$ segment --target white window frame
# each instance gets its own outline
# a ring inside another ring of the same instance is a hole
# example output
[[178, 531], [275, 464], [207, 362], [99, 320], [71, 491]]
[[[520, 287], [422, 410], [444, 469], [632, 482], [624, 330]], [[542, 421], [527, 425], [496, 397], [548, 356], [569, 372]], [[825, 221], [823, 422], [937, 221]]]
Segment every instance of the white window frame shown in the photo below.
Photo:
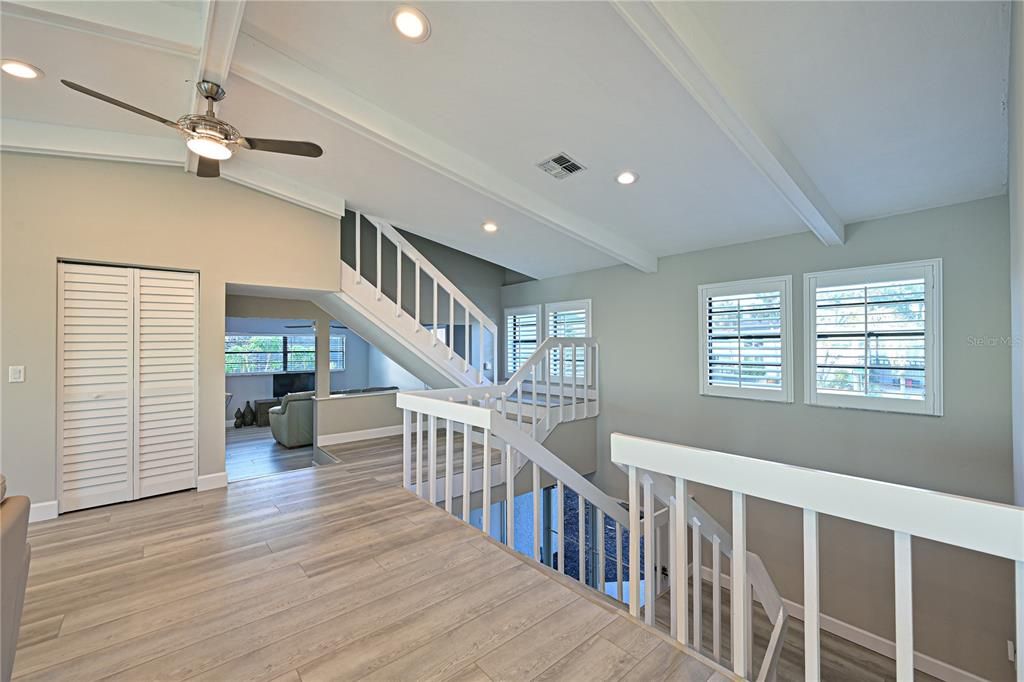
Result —
[[[936, 416], [943, 415], [942, 379], [942, 260], [938, 258], [917, 261], [860, 267], [804, 274], [805, 384], [805, 402], [810, 405]], [[816, 288], [919, 278], [925, 279], [925, 400], [916, 400], [876, 396], [840, 395], [817, 392]]]
[[531, 313], [536, 315], [537, 323], [537, 335], [536, 344], [538, 348], [544, 339], [544, 332], [546, 328], [546, 318], [543, 314], [542, 306], [538, 304], [534, 305], [528, 305], [511, 307], [503, 309], [503, 319], [502, 334], [504, 342], [503, 346], [504, 358], [503, 364], [504, 378], [507, 379], [511, 377], [513, 373], [510, 366], [510, 357], [508, 351], [508, 318], [514, 315], [529, 314]]
[[[700, 285], [698, 287], [698, 329], [699, 339], [700, 395], [789, 403], [793, 403], [792, 348], [792, 275], [786, 275]], [[714, 296], [760, 293], [767, 291], [780, 291], [782, 363], [781, 371], [782, 385], [779, 390], [760, 388], [731, 387], [714, 385], [709, 382], [707, 319], [707, 299]]]

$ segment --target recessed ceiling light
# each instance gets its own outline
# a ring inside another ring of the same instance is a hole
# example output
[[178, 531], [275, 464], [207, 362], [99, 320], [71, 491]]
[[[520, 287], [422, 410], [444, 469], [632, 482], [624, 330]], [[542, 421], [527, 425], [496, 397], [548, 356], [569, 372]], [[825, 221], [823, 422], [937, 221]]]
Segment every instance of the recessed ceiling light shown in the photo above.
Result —
[[617, 182], [622, 185], [630, 185], [635, 183], [638, 179], [638, 175], [635, 171], [626, 170], [619, 173], [616, 178]]
[[430, 24], [426, 17], [420, 10], [410, 7], [399, 7], [392, 15], [392, 22], [396, 30], [404, 37], [415, 42], [423, 42], [430, 36]]
[[3, 60], [0, 64], [0, 68], [4, 72], [15, 77], [23, 79], [35, 79], [41, 77], [43, 74], [42, 70], [29, 64], [14, 60]]
[[495, 233], [498, 229], [498, 225], [493, 221], [488, 220], [483, 223], [482, 227], [485, 231], [489, 233]]

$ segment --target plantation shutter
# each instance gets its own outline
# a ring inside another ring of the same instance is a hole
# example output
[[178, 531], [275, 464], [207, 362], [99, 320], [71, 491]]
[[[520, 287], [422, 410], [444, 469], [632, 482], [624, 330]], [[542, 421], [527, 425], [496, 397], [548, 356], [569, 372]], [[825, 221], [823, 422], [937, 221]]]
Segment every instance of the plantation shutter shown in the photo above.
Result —
[[[577, 301], [565, 303], [551, 304], [547, 306], [548, 320], [547, 338], [581, 338], [588, 337], [590, 328], [589, 313], [589, 301]], [[558, 347], [553, 349], [551, 355], [551, 377], [562, 377], [564, 381], [572, 381], [573, 353], [572, 347], [566, 347], [564, 367]], [[576, 347], [576, 377], [586, 382], [587, 372], [585, 357], [587, 352], [581, 347]]]
[[137, 292], [137, 444], [137, 479], [136, 498], [196, 487], [197, 423], [196, 405], [198, 341], [198, 279], [196, 274], [162, 271], [136, 270]]
[[539, 310], [536, 306], [527, 308], [511, 309], [506, 311], [505, 319], [506, 325], [506, 376], [512, 376], [533, 354], [539, 345]]
[[134, 279], [130, 269], [59, 263], [58, 276], [58, 460], [60, 468], [60, 509], [66, 511], [128, 500], [133, 498], [133, 436], [134, 389], [133, 374], [134, 318], [133, 299]]
[[706, 298], [706, 349], [707, 383], [711, 386], [781, 390], [783, 379], [783, 352], [781, 291], [762, 291], [740, 294], [712, 295]]

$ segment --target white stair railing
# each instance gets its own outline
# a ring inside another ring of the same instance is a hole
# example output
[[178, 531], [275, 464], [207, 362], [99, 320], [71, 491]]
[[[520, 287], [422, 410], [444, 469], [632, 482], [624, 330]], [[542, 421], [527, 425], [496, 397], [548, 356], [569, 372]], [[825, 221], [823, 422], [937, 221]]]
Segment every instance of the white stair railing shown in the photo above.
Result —
[[[961, 497], [943, 493], [613, 433], [611, 440], [611, 461], [628, 469], [630, 505], [643, 499], [653, 503], [656, 479], [666, 477], [672, 481], [670, 538], [676, 565], [686, 565], [685, 532], [678, 519], [689, 518], [688, 484], [694, 482], [732, 491], [732, 554], [731, 583], [732, 667], [737, 676], [751, 678], [749, 575], [762, 568], [747, 551], [746, 498], [752, 496], [803, 509], [803, 550], [805, 675], [807, 680], [820, 680], [820, 635], [818, 514], [826, 514], [890, 530], [894, 532], [895, 584], [896, 679], [911, 680], [914, 674], [911, 538], [917, 536], [1015, 561], [1015, 599], [1017, 643], [1024, 634], [1024, 508]], [[677, 639], [686, 644], [685, 614], [676, 599], [671, 614]], [[687, 594], [686, 573], [681, 571], [671, 574], [672, 589], [680, 595]], [[782, 641], [785, 626], [774, 628], [768, 650]], [[631, 572], [639, 570], [639, 551], [630, 554]], [[1024, 665], [1017, 664], [1016, 680], [1024, 682]], [[641, 525], [637, 514], [630, 514], [631, 529]], [[771, 673], [763, 664], [757, 679], [766, 679]], [[644, 552], [644, 562], [653, 562], [649, 549]], [[762, 602], [769, 612], [777, 606]]]
[[[669, 589], [662, 572], [675, 576], [675, 565], [684, 565], [699, 586], [703, 579], [700, 556], [701, 538], [712, 544], [713, 554], [713, 656], [721, 660], [720, 556], [733, 557], [733, 537], [691, 497], [684, 515], [695, 537], [692, 562], [688, 560], [684, 545], [679, 564], [679, 549], [668, 530], [669, 515], [677, 513], [674, 505], [656, 511], [656, 496], [669, 484], [667, 477], [649, 476], [651, 494], [643, 500], [630, 501], [632, 513], [543, 446], [544, 439], [560, 423], [596, 416], [600, 412], [599, 377], [599, 347], [592, 338], [548, 338], [505, 384], [478, 388], [460, 388], [398, 394], [397, 405], [404, 410], [403, 484], [424, 498], [469, 522], [474, 493], [480, 492], [481, 529], [489, 529], [494, 487], [505, 496], [505, 543], [515, 548], [515, 476], [528, 466], [533, 506], [533, 544], [529, 556], [543, 562], [545, 554], [557, 558], [552, 567], [566, 572], [564, 522], [568, 489], [578, 495], [578, 537], [567, 539], [576, 543], [577, 578], [627, 604], [638, 618], [642, 601], [645, 621], [654, 625], [657, 596]], [[782, 599], [759, 557], [747, 553], [750, 586], [766, 609], [774, 629], [762, 679], [773, 679], [787, 619]], [[542, 483], [555, 489], [557, 551], [545, 546], [542, 554], [540, 499]], [[701, 650], [701, 609], [700, 590], [694, 589], [694, 649]], [[588, 509], [592, 511], [595, 547], [588, 553], [584, 536]], [[473, 443], [482, 445], [483, 455], [478, 465], [474, 464]], [[638, 581], [628, 580], [631, 575], [641, 576], [647, 594], [642, 598]], [[460, 509], [453, 508], [453, 496], [464, 500]], [[644, 520], [646, 528], [631, 521], [633, 514]], [[456, 449], [454, 437], [461, 433], [462, 445]], [[633, 565], [643, 555], [645, 566]], [[627, 553], [623, 543], [629, 541], [631, 550]], [[674, 605], [678, 593], [669, 593]], [[461, 472], [455, 471], [461, 457]]]
[[[374, 295], [377, 301], [386, 301], [393, 305], [394, 316], [408, 325], [408, 331], [413, 334], [423, 334], [430, 339], [430, 352], [451, 362], [460, 362], [462, 372], [472, 376], [472, 383], [478, 385], [491, 383], [485, 374], [485, 363], [497, 369], [498, 326], [479, 307], [413, 246], [386, 220], [357, 213], [353, 265], [355, 286], [365, 285], [375, 289]], [[375, 257], [370, 263], [363, 262], [363, 220], [370, 224]], [[384, 245], [389, 241], [395, 246], [395, 272], [390, 273], [383, 262]], [[414, 283], [412, 287], [413, 302], [408, 313], [403, 305], [403, 284], [408, 284], [410, 276]], [[456, 328], [462, 324], [462, 353], [456, 346]], [[485, 355], [485, 340], [488, 334], [492, 340], [491, 352]], [[404, 262], [406, 258], [412, 261], [412, 272], [405, 272]], [[436, 331], [448, 329], [443, 338]], [[473, 354], [475, 332], [477, 353]]]

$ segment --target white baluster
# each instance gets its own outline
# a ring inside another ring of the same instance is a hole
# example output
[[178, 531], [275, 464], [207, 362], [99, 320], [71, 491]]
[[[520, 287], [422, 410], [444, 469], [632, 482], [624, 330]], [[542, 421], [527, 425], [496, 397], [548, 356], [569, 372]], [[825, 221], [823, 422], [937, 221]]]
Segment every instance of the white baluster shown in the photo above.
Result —
[[522, 381], [518, 381], [516, 386], [517, 406], [517, 425], [521, 430], [523, 413], [522, 394], [523, 393], [522, 386]]
[[533, 513], [533, 557], [537, 562], [541, 561], [541, 500], [540, 469], [536, 462], [532, 462], [532, 491]]
[[423, 475], [423, 442], [422, 419], [422, 413], [418, 412], [416, 414], [416, 492], [421, 498], [426, 496], [424, 494]]
[[550, 370], [545, 373], [546, 392], [545, 405], [545, 430], [549, 432], [553, 429], [551, 421], [551, 385]]
[[[638, 476], [638, 472], [635, 466], [629, 466], [629, 493], [628, 497], [629, 509], [629, 589], [630, 595], [629, 600], [630, 614], [639, 619], [641, 598], [640, 583], [640, 538], [642, 533], [641, 526], [641, 502]], [[560, 364], [563, 357], [560, 353]]]
[[382, 254], [381, 231], [379, 226], [375, 225], [376, 231], [376, 300], [380, 300], [382, 296]]
[[490, 446], [490, 429], [484, 429], [483, 456], [482, 479], [482, 527], [483, 531], [490, 536], [491, 522], [491, 490], [492, 486], [491, 475], [491, 466], [492, 456]]
[[747, 644], [748, 628], [747, 620], [749, 612], [746, 606], [749, 596], [749, 580], [747, 572], [746, 509], [745, 494], [733, 491], [732, 496], [732, 508], [733, 520], [732, 525], [733, 545], [731, 583], [731, 627], [732, 631], [731, 646], [734, 673], [744, 678], [748, 676]]
[[596, 520], [595, 535], [598, 545], [596, 580], [598, 589], [604, 594], [605, 592], [605, 563], [606, 559], [605, 536], [605, 521], [604, 513], [601, 509], [596, 509]]
[[464, 362], [463, 371], [468, 371], [470, 365], [471, 353], [471, 323], [470, 315], [468, 307], [464, 307], [465, 316], [464, 317], [464, 346]]
[[721, 658], [721, 541], [717, 533], [712, 540], [712, 581], [713, 593], [712, 597], [713, 611], [713, 635], [712, 639], [713, 657], [718, 662]]
[[586, 504], [585, 500], [581, 494], [577, 492], [578, 516], [578, 580], [585, 585], [586, 579], [585, 573], [586, 563], [585, 540], [585, 508]]
[[532, 415], [531, 432], [532, 438], [537, 439], [537, 422], [538, 418], [537, 409], [537, 396], [536, 373], [537, 365], [533, 365], [531, 369], [532, 404]]
[[403, 486], [407, 489], [411, 489], [412, 445], [412, 434], [411, 415], [410, 410], [404, 408], [403, 413], [403, 472], [402, 476]]
[[402, 312], [402, 252], [401, 245], [396, 242], [396, 305], [395, 309], [396, 317], [400, 317]]
[[433, 324], [431, 345], [436, 346], [438, 342], [438, 338], [437, 334], [438, 330], [438, 283], [436, 277], [433, 280], [433, 298], [432, 302], [433, 306]]
[[436, 487], [437, 451], [437, 431], [436, 416], [432, 414], [428, 416], [428, 457], [429, 474], [427, 478], [429, 487], [429, 495], [428, 499], [431, 504], [436, 504]]
[[600, 372], [599, 351], [599, 347], [596, 343], [593, 348], [594, 350], [594, 394], [595, 416], [600, 413]]
[[454, 355], [455, 320], [455, 301], [453, 292], [449, 292], [449, 327], [447, 336], [448, 338], [448, 359], [451, 360]]
[[564, 558], [565, 554], [564, 514], [565, 508], [564, 503], [565, 495], [563, 482], [559, 480], [556, 484], [557, 510], [557, 533], [558, 537], [557, 552], [557, 564], [554, 568], [559, 571], [564, 573], [565, 567], [565, 562]]
[[471, 455], [472, 453], [472, 426], [468, 423], [463, 426], [463, 437], [464, 441], [463, 452], [463, 520], [468, 524], [470, 520], [471, 504], [471, 489], [472, 467]]
[[421, 267], [419, 259], [415, 259], [415, 284], [414, 288], [415, 296], [415, 303], [414, 308], [415, 312], [414, 331], [416, 333], [420, 332], [421, 322]]
[[912, 680], [914, 676], [913, 618], [912, 581], [912, 562], [911, 537], [908, 533], [894, 532], [895, 583], [896, 679], [901, 680]]
[[514, 502], [515, 496], [514, 485], [515, 463], [515, 454], [510, 445], [506, 445], [506, 456], [505, 460], [506, 468], [505, 472], [506, 494], [506, 511], [505, 515], [506, 527], [506, 543], [508, 547], [515, 548], [515, 543]]
[[507, 396], [505, 391], [500, 392], [500, 402], [501, 406], [500, 409], [500, 413], [503, 418], [506, 416], [507, 400]]
[[679, 570], [677, 562], [678, 528], [677, 507], [674, 496], [670, 496], [668, 503], [669, 514], [668, 533], [670, 604], [670, 636], [674, 639], [678, 639], [678, 630], [679, 612], [677, 596], [678, 592], [676, 588]]
[[691, 520], [692, 525], [693, 599], [693, 648], [700, 653], [702, 644], [702, 562], [701, 552], [702, 546], [701, 525], [697, 517]]
[[616, 555], [615, 559], [616, 567], [617, 599], [622, 603], [624, 599], [623, 572], [624, 567], [622, 547], [621, 525], [615, 520], [615, 551]]
[[[655, 519], [652, 483], [651, 479], [645, 475], [643, 482], [643, 504], [644, 516], [643, 521], [644, 549], [645, 609], [645, 622], [652, 627], [655, 622], [656, 580], [656, 570], [654, 566], [654, 546], [655, 540], [654, 523]], [[631, 581], [635, 578], [631, 574]]]
[[656, 526], [655, 533], [656, 538], [655, 547], [655, 557], [656, 577], [655, 594], [658, 595], [664, 591], [664, 582], [662, 571], [664, 564], [664, 535], [667, 530], [667, 526]]
[[361, 212], [357, 211], [356, 216], [355, 243], [355, 260], [356, 282], [357, 285], [362, 283], [361, 262]]
[[564, 423], [564, 404], [565, 400], [564, 389], [564, 346], [560, 344], [559, 347], [558, 357], [559, 403], [559, 421]]
[[805, 678], [808, 682], [820, 680], [820, 617], [819, 594], [819, 537], [817, 512], [809, 509], [803, 509], [803, 565], [804, 587], [804, 639], [805, 661]]
[[574, 343], [572, 346], [572, 363], [571, 367], [572, 373], [572, 388], [573, 420], [577, 420], [577, 347]]
[[454, 465], [453, 430], [452, 419], [445, 419], [445, 467], [446, 471], [445, 494], [445, 508], [448, 513], [452, 513], [453, 499]]
[[484, 380], [484, 363], [483, 358], [485, 357], [484, 352], [484, 323], [482, 317], [477, 321], [479, 322], [478, 335], [478, 383], [483, 384]]
[[688, 557], [687, 526], [688, 484], [685, 479], [675, 478], [675, 494], [673, 501], [676, 523], [672, 533], [674, 541], [674, 561], [678, 571], [673, 574], [671, 589], [676, 598], [677, 611], [672, 615], [676, 628], [676, 638], [683, 646], [688, 646], [688, 625], [687, 618], [689, 561]]

